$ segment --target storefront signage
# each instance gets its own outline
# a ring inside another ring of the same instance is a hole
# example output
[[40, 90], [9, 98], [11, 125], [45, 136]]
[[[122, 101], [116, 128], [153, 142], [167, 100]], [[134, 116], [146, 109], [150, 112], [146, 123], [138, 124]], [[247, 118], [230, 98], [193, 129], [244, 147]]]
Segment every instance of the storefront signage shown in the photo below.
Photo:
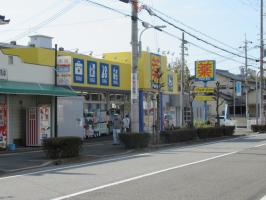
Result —
[[195, 64], [195, 80], [198, 81], [211, 81], [215, 80], [215, 61], [213, 60], [206, 60], [204, 61], [196, 61]]
[[8, 73], [7, 68], [0, 68], [0, 80], [7, 80], [8, 78]]
[[6, 96], [2, 96], [1, 94], [1, 99], [2, 97], [3, 101], [1, 101], [0, 106], [0, 148], [6, 148], [7, 142], [7, 124], [8, 120], [7, 115], [7, 105]]
[[200, 101], [214, 101], [215, 100], [215, 96], [195, 96], [195, 100]]
[[138, 77], [137, 73], [132, 73], [131, 80], [132, 80], [131, 84], [132, 82], [131, 87], [131, 99], [138, 99]]
[[241, 96], [242, 95], [242, 91], [241, 82], [239, 81], [237, 81], [235, 87], [236, 92], [236, 96]]
[[194, 88], [194, 93], [214, 93], [214, 88], [210, 87], [198, 87]]
[[109, 65], [104, 63], [100, 63], [100, 85], [108, 86], [109, 84]]
[[57, 67], [56, 71], [57, 77], [57, 85], [70, 85], [71, 83], [71, 74], [70, 70], [71, 64], [71, 57], [69, 56], [58, 56], [57, 59]]
[[78, 59], [74, 58], [73, 61], [73, 66], [74, 78], [73, 82], [74, 80], [74, 83], [84, 83], [84, 60], [80, 59]]
[[120, 70], [118, 65], [113, 65], [111, 66], [112, 72], [112, 86], [114, 86], [119, 87], [120, 85]]
[[173, 75], [172, 74], [168, 74], [168, 89], [169, 91], [173, 91]]
[[158, 89], [159, 87], [160, 76], [159, 72], [160, 74], [161, 62], [161, 57], [160, 55], [152, 54], [151, 55], [151, 80], [152, 88], [154, 89]]
[[97, 84], [97, 63], [93, 61], [88, 61], [87, 64], [88, 80], [88, 84]]

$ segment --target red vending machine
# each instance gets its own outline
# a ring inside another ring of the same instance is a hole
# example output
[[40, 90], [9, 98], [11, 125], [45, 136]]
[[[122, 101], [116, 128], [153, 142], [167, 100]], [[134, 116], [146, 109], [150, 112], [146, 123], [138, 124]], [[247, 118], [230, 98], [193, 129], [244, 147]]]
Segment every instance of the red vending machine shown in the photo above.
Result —
[[51, 137], [51, 109], [49, 105], [41, 105], [43, 106], [36, 107], [32, 107], [27, 110], [27, 119], [26, 142], [26, 146], [41, 146], [42, 144], [42, 140]]

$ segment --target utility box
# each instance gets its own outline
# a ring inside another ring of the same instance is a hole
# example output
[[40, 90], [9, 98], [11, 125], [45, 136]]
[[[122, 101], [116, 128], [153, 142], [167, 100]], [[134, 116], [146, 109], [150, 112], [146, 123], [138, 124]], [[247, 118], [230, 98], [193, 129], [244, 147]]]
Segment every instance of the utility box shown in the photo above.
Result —
[[74, 97], [58, 97], [57, 118], [58, 116], [58, 137], [65, 136], [75, 136], [79, 137], [83, 139], [85, 134], [83, 124], [83, 111], [84, 97], [82, 96], [78, 96]]

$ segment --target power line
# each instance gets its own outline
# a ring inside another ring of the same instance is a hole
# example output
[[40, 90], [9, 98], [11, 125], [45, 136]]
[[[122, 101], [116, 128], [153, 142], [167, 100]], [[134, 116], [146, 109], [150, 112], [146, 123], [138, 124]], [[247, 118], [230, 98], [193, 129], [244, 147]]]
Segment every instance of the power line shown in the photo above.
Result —
[[[200, 41], [208, 45], [225, 52], [236, 56], [238, 57], [245, 58], [245, 56], [243, 56], [234, 52], [230, 51], [216, 45], [201, 38], [191, 33], [180, 27], [179, 27], [176, 25], [170, 22], [157, 14], [150, 8], [146, 6], [145, 6], [144, 10], [145, 8], [149, 14], [154, 16], [158, 18], [164, 22], [179, 30], [196, 39], [199, 41]], [[257, 59], [249, 58], [247, 59], [257, 62], [259, 61]]]
[[16, 40], [20, 39], [28, 35], [33, 32], [38, 30], [44, 26], [50, 23], [67, 12], [72, 9], [76, 6], [78, 2], [76, 1], [75, 1], [71, 3], [59, 11], [54, 14], [54, 15], [47, 19], [41, 22], [28, 31], [26, 31], [17, 35], [14, 37], [6, 41]]

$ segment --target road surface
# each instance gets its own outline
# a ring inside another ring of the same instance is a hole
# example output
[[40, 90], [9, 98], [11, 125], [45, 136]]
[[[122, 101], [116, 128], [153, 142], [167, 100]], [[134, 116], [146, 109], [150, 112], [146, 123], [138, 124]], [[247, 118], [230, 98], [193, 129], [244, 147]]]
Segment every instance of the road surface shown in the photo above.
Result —
[[63, 166], [55, 168], [47, 168], [41, 171], [30, 172], [26, 174], [19, 174], [12, 176], [0, 178], [0, 199], [9, 199], [30, 200], [49, 199], [58, 200], [62, 199], [85, 200], [89, 199], [98, 200], [134, 200], [138, 199], [145, 200], [172, 200], [176, 199], [180, 200], [184, 199], [202, 200], [213, 199], [261, 200], [266, 194], [266, 134], [260, 134], [206, 143], [199, 145], [193, 145], [180, 148], [169, 148], [149, 153], [145, 153], [113, 158], [105, 160], [94, 162]]

